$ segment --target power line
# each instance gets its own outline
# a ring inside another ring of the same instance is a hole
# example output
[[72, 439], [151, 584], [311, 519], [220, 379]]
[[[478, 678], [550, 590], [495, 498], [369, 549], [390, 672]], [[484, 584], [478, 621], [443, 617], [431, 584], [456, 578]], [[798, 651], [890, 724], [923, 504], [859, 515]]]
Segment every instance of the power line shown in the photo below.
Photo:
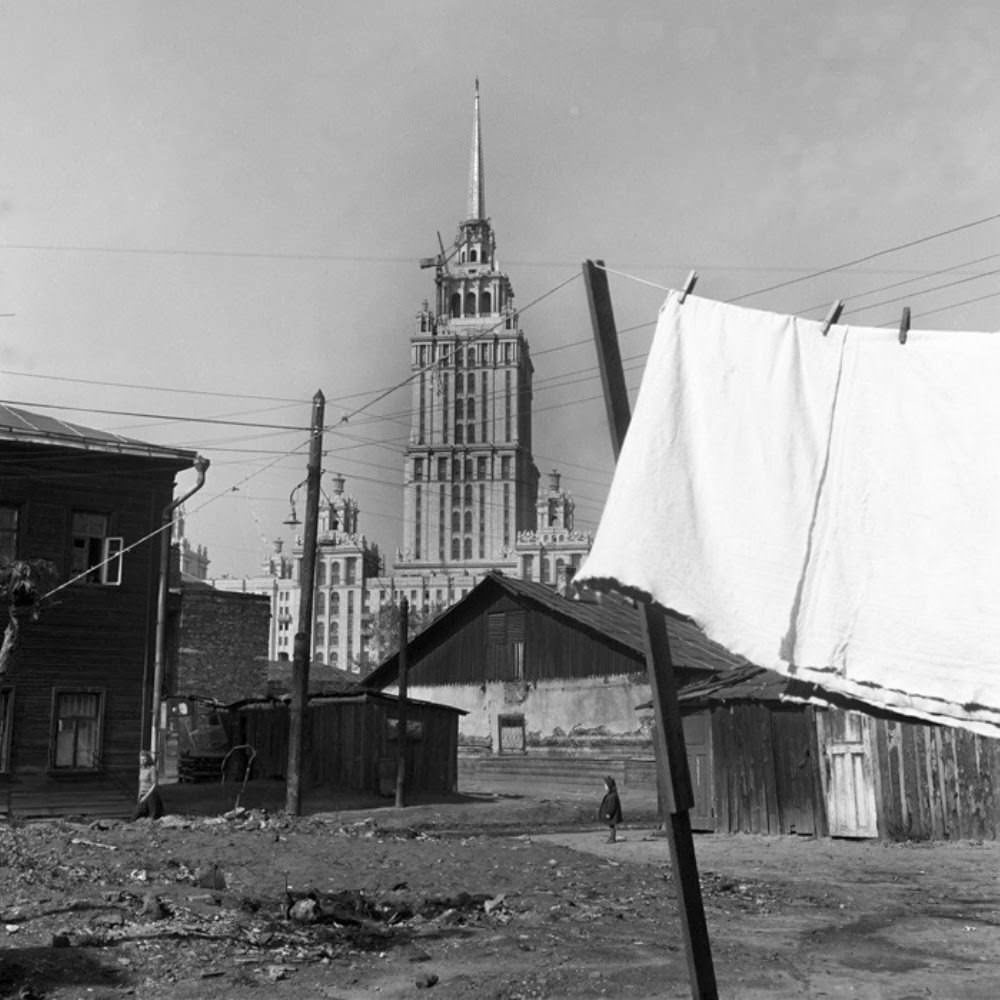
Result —
[[1000, 212], [956, 226], [850, 260], [846, 262], [768, 286], [728, 299], [730, 303], [739, 301], [796, 284], [839, 271], [946, 236], [1000, 219]]
[[271, 402], [308, 405], [310, 401], [304, 398], [296, 398], [215, 391], [188, 389], [156, 385], [121, 382], [76, 377], [51, 375], [7, 369], [0, 369], [0, 374], [35, 379], [96, 386], [132, 389], [145, 391], [219, 398], [242, 399]]
[[84, 412], [105, 415], [125, 416], [144, 419], [153, 419], [169, 422], [186, 422], [247, 427], [295, 432], [308, 432], [309, 428], [298, 425], [283, 425], [227, 420], [228, 419], [159, 414], [143, 412], [107, 409], [9, 400], [0, 400], [0, 404], [16, 407], [27, 407], [33, 409], [53, 409], [76, 412]]

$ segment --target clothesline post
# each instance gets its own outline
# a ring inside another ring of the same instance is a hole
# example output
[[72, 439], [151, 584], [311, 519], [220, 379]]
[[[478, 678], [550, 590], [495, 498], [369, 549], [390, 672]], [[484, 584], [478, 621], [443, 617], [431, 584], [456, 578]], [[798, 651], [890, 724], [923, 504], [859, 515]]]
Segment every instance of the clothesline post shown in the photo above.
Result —
[[[664, 608], [654, 602], [640, 602], [640, 619], [655, 716], [658, 787], [662, 789], [665, 825], [668, 835], [692, 993], [695, 1000], [715, 1000], [718, 995], [690, 822], [690, 809], [694, 803]], [[617, 461], [631, 417], [606, 271], [602, 261], [585, 261], [583, 268], [614, 456]]]

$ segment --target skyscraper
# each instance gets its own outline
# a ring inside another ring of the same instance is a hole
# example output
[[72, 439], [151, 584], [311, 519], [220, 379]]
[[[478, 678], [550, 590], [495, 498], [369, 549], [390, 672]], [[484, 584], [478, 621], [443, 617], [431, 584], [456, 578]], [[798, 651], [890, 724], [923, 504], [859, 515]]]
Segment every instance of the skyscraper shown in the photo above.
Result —
[[493, 227], [486, 211], [478, 80], [475, 95], [467, 209], [451, 248], [423, 263], [436, 269], [434, 309], [426, 302], [418, 314], [410, 343], [412, 380], [411, 427], [404, 462], [404, 538], [396, 569], [400, 574], [459, 571], [474, 574], [512, 560], [518, 533], [535, 527], [538, 474], [532, 455], [532, 365], [528, 343], [520, 327], [510, 278], [499, 268]]

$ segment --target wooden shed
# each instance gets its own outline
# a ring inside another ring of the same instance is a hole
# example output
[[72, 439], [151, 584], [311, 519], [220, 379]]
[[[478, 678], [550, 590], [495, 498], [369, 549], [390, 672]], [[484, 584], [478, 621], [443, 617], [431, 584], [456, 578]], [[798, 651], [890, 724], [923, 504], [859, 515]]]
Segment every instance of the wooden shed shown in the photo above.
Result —
[[[323, 787], [388, 795], [394, 793], [398, 753], [399, 698], [373, 690], [348, 693], [310, 696], [304, 725], [303, 782], [307, 788]], [[463, 711], [449, 706], [407, 698], [407, 789], [414, 794], [457, 791], [458, 720]], [[228, 707], [228, 723], [231, 745], [248, 745], [254, 752], [252, 776], [262, 778], [285, 778], [288, 753], [289, 703], [287, 699], [260, 699], [238, 702]]]
[[[638, 612], [630, 601], [610, 595], [570, 599], [549, 586], [491, 572], [463, 599], [411, 640], [408, 647], [409, 689], [416, 697], [465, 709], [460, 725], [460, 764], [463, 787], [497, 790], [557, 787], [562, 790], [592, 793], [606, 773], [614, 776], [625, 790], [655, 791], [655, 770], [651, 732], [652, 712], [637, 709], [651, 697]], [[711, 641], [688, 619], [669, 613], [667, 623], [675, 668], [681, 681], [732, 668], [745, 662]], [[367, 688], [381, 690], [396, 684], [398, 661], [394, 654], [361, 682]]]
[[696, 808], [701, 828], [725, 832], [800, 834], [894, 840], [995, 839], [1000, 831], [1000, 798], [994, 788], [1000, 769], [1000, 741], [959, 729], [881, 713], [859, 702], [824, 697], [825, 705], [803, 703], [808, 693], [787, 678], [762, 668], [747, 667], [685, 687], [680, 696], [686, 727], [700, 730], [709, 779], [700, 785], [712, 806]]

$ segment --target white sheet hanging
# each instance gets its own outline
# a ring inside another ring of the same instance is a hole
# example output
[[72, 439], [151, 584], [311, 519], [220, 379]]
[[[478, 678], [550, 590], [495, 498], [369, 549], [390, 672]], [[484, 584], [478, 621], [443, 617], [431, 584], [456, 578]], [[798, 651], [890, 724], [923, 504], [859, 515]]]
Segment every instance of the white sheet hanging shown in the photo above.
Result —
[[672, 292], [663, 307], [634, 414], [592, 550], [575, 579], [641, 593], [696, 619], [711, 637], [758, 664], [897, 711], [1000, 735], [1000, 339], [983, 333], [914, 330], [904, 347], [893, 330], [834, 326], [824, 338], [820, 323], [717, 303], [689, 295], [681, 306]]

